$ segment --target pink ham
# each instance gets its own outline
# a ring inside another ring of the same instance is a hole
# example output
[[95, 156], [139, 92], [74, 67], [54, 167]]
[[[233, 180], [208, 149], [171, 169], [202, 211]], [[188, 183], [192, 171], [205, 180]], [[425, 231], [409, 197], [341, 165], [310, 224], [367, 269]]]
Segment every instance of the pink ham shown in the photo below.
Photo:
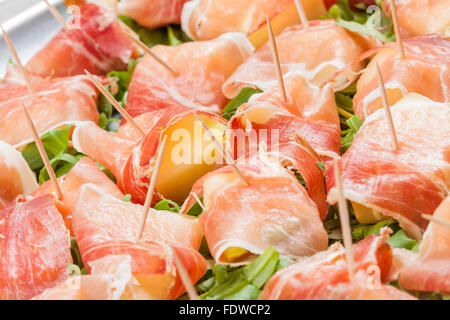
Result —
[[[425, 232], [423, 242], [421, 243], [419, 257], [412, 265], [400, 272], [399, 283], [403, 288], [411, 290], [450, 293], [450, 245], [449, 228], [436, 222], [431, 222]], [[450, 196], [447, 197], [436, 210], [433, 216], [445, 221], [450, 222]]]
[[[392, 262], [392, 252], [388, 244], [384, 241], [390, 230], [384, 229], [381, 236], [370, 236], [353, 246], [354, 253], [355, 271], [354, 280], [350, 280], [343, 246], [339, 243], [334, 244], [326, 251], [318, 253], [311, 257], [292, 264], [274, 274], [266, 285], [260, 299], [265, 300], [392, 300], [407, 300], [414, 299], [414, 297], [393, 287], [384, 283]], [[378, 270], [374, 272], [370, 270]]]
[[[114, 239], [124, 239], [131, 240], [136, 239], [140, 224], [140, 220], [143, 214], [143, 206], [126, 202], [104, 193], [102, 189], [92, 184], [85, 184], [80, 190], [73, 212], [73, 227], [77, 237], [79, 246], [84, 248], [88, 242], [90, 246]], [[198, 250], [200, 246], [202, 238], [202, 233], [197, 220], [192, 217], [180, 215], [172, 212], [150, 209], [143, 234], [144, 239], [192, 248]]]
[[[440, 33], [444, 34], [450, 32], [450, 7], [447, 0], [399, 0], [395, 1], [401, 33], [403, 37], [409, 37], [423, 35]], [[388, 0], [383, 0], [383, 7], [390, 15], [391, 9]]]
[[127, 102], [127, 110], [133, 117], [149, 111], [180, 105], [195, 109], [202, 109], [218, 113], [226, 104], [228, 100], [222, 93], [221, 86], [225, 81], [235, 70], [253, 51], [253, 47], [244, 35], [237, 33], [228, 33], [210, 41], [188, 42], [174, 47], [159, 45], [152, 48], [155, 53], [177, 71], [178, 75], [173, 74], [158, 63], [149, 55], [144, 56], [135, 69], [129, 88]]
[[132, 18], [139, 23], [139, 24], [148, 28], [154, 28], [170, 24], [179, 24], [181, 21], [181, 14], [184, 3], [189, 0], [123, 0], [118, 3], [118, 14], [127, 16]]
[[57, 78], [50, 80], [44, 80], [33, 85], [38, 97], [33, 102], [26, 85], [15, 85], [2, 90], [2, 94], [0, 97], [0, 139], [16, 147], [26, 144], [34, 140], [32, 134], [27, 125], [22, 105], [26, 106], [37, 130], [40, 134], [69, 123], [74, 123], [78, 121], [98, 121], [97, 98], [98, 92], [88, 79], [84, 76], [77, 76], [65, 78]]
[[244, 1], [226, 0], [193, 0], [187, 2], [183, 8], [182, 19], [182, 29], [192, 38], [198, 40], [207, 40], [212, 39], [226, 32], [240, 32], [248, 34], [256, 30], [261, 24], [265, 23], [267, 17], [271, 17], [285, 9], [292, 3], [292, 0], [248, 0]]
[[[284, 75], [292, 73], [299, 73], [306, 79], [319, 86], [329, 78], [333, 73], [349, 64], [367, 49], [362, 39], [343, 28], [338, 26], [331, 20], [311, 21], [309, 30], [305, 30], [300, 24], [286, 28], [276, 39], [282, 71]], [[223, 93], [229, 98], [235, 97], [243, 88], [248, 87], [258, 88], [264, 91], [277, 84], [277, 77], [270, 49], [270, 45], [267, 43], [260, 48], [241, 65], [236, 70], [223, 85]], [[362, 64], [358, 63], [352, 66], [352, 71], [341, 75], [332, 86], [338, 87], [357, 77], [354, 73], [362, 69]]]
[[47, 289], [40, 294], [32, 298], [32, 300], [117, 300], [124, 296], [127, 289], [131, 286], [134, 279], [131, 272], [131, 257], [124, 255], [109, 255], [91, 263], [92, 273], [88, 275], [80, 275], [74, 276], [59, 284], [54, 287]]
[[200, 217], [200, 222], [211, 252], [217, 263], [228, 263], [224, 257], [225, 250], [232, 248], [240, 248], [249, 252], [232, 263], [239, 264], [246, 263], [256, 254], [262, 254], [271, 244], [283, 256], [294, 258], [313, 254], [327, 248], [328, 244], [327, 234], [323, 227], [317, 207], [297, 180], [292, 173], [280, 166], [274, 159], [262, 155], [249, 159], [240, 161], [238, 165], [249, 184], [247, 188], [229, 167], [225, 167], [210, 173], [197, 182], [193, 189], [198, 196], [203, 195], [205, 210]]
[[92, 3], [86, 3], [81, 6], [79, 17], [80, 27], [67, 30], [62, 30], [42, 49], [27, 63], [26, 68], [31, 72], [43, 76], [54, 76], [58, 77], [84, 74], [84, 68], [94, 74], [104, 74], [110, 71], [115, 70], [124, 69], [128, 63], [129, 59], [133, 57], [137, 57], [139, 51], [133, 43], [125, 34], [119, 21], [116, 17], [114, 13], [107, 10]]
[[[199, 280], [206, 271], [206, 260], [197, 252], [201, 239], [201, 233], [196, 220], [173, 213], [151, 211], [141, 240], [136, 241], [142, 207], [124, 202], [102, 194], [94, 185], [83, 186], [76, 204], [73, 216], [73, 228], [80, 250], [84, 264], [89, 267], [89, 263], [109, 255], [129, 255], [131, 259], [131, 270], [134, 277], [144, 286], [155, 276], [172, 279], [168, 284], [166, 280], [163, 284], [171, 289], [170, 294], [167, 298], [174, 299], [183, 293], [184, 289], [174, 267], [173, 256], [174, 249], [187, 270], [193, 283]], [[193, 250], [192, 246], [198, 247]]]
[[36, 198], [20, 196], [0, 212], [0, 300], [19, 300], [28, 299], [57, 284], [68, 278], [67, 264], [72, 263], [70, 247], [69, 233], [60, 214], [53, 203], [53, 198], [50, 194]]
[[413, 38], [403, 40], [406, 59], [401, 59], [396, 44], [392, 43], [376, 48], [365, 53], [362, 57], [366, 58], [375, 55], [357, 83], [357, 91], [353, 103], [355, 114], [363, 119], [382, 107], [381, 99], [378, 87], [375, 62], [379, 64], [387, 92], [389, 104], [392, 105], [408, 93], [418, 93], [438, 102], [450, 102], [450, 41], [435, 35]]
[[63, 196], [63, 200], [58, 200], [55, 188], [50, 180], [42, 184], [38, 189], [33, 192], [32, 196], [39, 196], [47, 194], [52, 194], [55, 198], [55, 205], [63, 217], [67, 227], [72, 233], [72, 216], [74, 207], [81, 187], [86, 184], [89, 183], [95, 184], [103, 193], [115, 198], [122, 199], [124, 195], [122, 193], [113, 181], [105, 175], [95, 163], [87, 157], [82, 157], [68, 173], [58, 178], [58, 182]]
[[[347, 199], [394, 218], [398, 220], [404, 229], [412, 236], [420, 239], [422, 231], [426, 229], [428, 221], [422, 218], [421, 214], [432, 214], [447, 195], [450, 182], [450, 160], [449, 156], [450, 140], [450, 111], [449, 104], [434, 102], [422, 96], [410, 94], [391, 107], [392, 117], [400, 147], [398, 151], [393, 151], [392, 140], [385, 116], [384, 110], [378, 110], [366, 119], [355, 138], [351, 147], [344, 155], [341, 160], [341, 171], [344, 195]], [[333, 164], [327, 162], [326, 175], [326, 183], [328, 191], [328, 202], [334, 205], [337, 201], [337, 191], [335, 187]]]
[[0, 172], [3, 172], [0, 176], [0, 210], [7, 206], [11, 202], [19, 195], [24, 194], [29, 194], [38, 188], [35, 175], [31, 170], [27, 163], [20, 153], [11, 146], [0, 140]]
[[[333, 93], [329, 85], [322, 89], [310, 83], [299, 74], [290, 74], [285, 80], [288, 102], [283, 102], [278, 84], [271, 88], [262, 95], [241, 106], [235, 115], [230, 121], [229, 127], [232, 131], [241, 129], [247, 132], [254, 129], [258, 133], [263, 129], [268, 130], [268, 140], [272, 139], [270, 133], [278, 134], [273, 139], [278, 139], [280, 144], [295, 140], [297, 135], [308, 142], [315, 151], [323, 158], [335, 158], [340, 154], [339, 147], [340, 129], [337, 109]], [[242, 156], [242, 151], [236, 150], [238, 156]]]

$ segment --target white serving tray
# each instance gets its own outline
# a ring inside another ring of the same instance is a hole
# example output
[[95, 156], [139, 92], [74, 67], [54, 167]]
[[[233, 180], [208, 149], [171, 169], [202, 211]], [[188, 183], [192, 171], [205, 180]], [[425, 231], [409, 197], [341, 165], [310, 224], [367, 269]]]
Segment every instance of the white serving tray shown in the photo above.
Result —
[[[62, 27], [49, 11], [44, 1], [42, 1], [31, 6], [20, 13], [6, 20], [2, 25], [10, 37], [16, 49], [21, 60], [24, 64], [52, 38]], [[1, 34], [0, 35], [0, 79], [3, 77], [8, 61], [11, 55], [7, 46]], [[48, 1], [55, 6], [64, 17], [68, 17], [63, 0]], [[7, 0], [4, 2], [0, 3], [0, 10], [6, 10], [7, 6], [11, 7], [12, 2], [18, 3], [21, 1], [15, 0]]]

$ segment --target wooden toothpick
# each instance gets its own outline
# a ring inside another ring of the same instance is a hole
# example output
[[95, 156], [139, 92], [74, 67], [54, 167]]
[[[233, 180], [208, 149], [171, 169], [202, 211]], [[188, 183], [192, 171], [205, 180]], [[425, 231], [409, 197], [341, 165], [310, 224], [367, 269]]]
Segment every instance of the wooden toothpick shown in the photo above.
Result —
[[167, 134], [163, 139], [161, 144], [157, 152], [157, 157], [154, 169], [151, 177], [149, 186], [144, 205], [143, 212], [137, 237], [138, 241], [142, 236], [147, 218], [151, 205], [153, 199], [154, 191], [156, 183], [159, 173], [167, 141]]
[[296, 133], [296, 138], [299, 143], [303, 145], [303, 146], [308, 152], [311, 156], [313, 156], [318, 162], [320, 159], [320, 157], [308, 142], [298, 133]]
[[225, 159], [227, 164], [231, 166], [233, 170], [241, 181], [246, 185], [244, 186], [249, 186], [248, 182], [242, 173], [236, 165], [233, 159], [229, 156], [227, 152], [223, 150], [223, 146], [218, 142], [214, 135], [204, 121], [194, 112], [194, 115], [196, 118], [201, 124], [203, 128], [208, 134], [213, 143], [215, 144], [216, 148], [220, 153], [223, 159], [224, 157]]
[[27, 86], [30, 93], [33, 98], [36, 97], [36, 91], [35, 93], [33, 86], [32, 88], [31, 82], [28, 77], [28, 75], [23, 66], [14, 47], [10, 38], [4, 29], [2, 25], [0, 25], [1, 31], [2, 29], [3, 36], [8, 47], [12, 55], [15, 62], [18, 67], [21, 74]]
[[355, 270], [354, 261], [354, 255], [352, 241], [352, 236], [350, 224], [350, 219], [346, 200], [344, 195], [343, 190], [340, 173], [340, 161], [336, 159], [334, 161], [334, 169], [335, 183], [338, 195], [338, 201], [339, 215], [342, 233], [346, 255], [347, 263], [348, 270], [351, 282], [353, 279]]
[[175, 265], [176, 268], [178, 272], [180, 279], [182, 282], [191, 301], [192, 300], [199, 300], [199, 297], [195, 288], [188, 273], [183, 264], [180, 260], [175, 250], [172, 247], [172, 252]]
[[175, 70], [159, 57], [148, 47], [128, 31], [129, 30], [124, 29], [124, 34], [138, 46], [148, 54], [151, 56], [160, 64], [174, 75], [177, 76], [178, 72]]
[[206, 210], [199, 198], [195, 192], [192, 192], [192, 194], [194, 198], [199, 205], [203, 210], [204, 211]]
[[38, 150], [41, 157], [57, 194], [58, 199], [61, 200], [63, 199], [63, 195], [55, 174], [49, 160], [44, 147], [38, 133], [30, 116], [25, 106], [22, 103], [22, 107], [29, 127], [33, 134], [33, 137]]
[[397, 43], [400, 54], [401, 59], [405, 58], [403, 43], [401, 35], [400, 30], [397, 13], [396, 9], [396, 5], [394, 0], [389, 0], [389, 3], [391, 8], [392, 18], [394, 26], [394, 30], [396, 37], [396, 43]]
[[48, 0], [44, 0], [48, 8], [51, 13], [61, 25], [65, 30], [69, 30], [68, 26], [65, 20], [61, 14], [59, 12]]
[[267, 24], [269, 36], [269, 41], [271, 49], [273, 60], [276, 70], [280, 89], [284, 102], [287, 102], [287, 97], [284, 83], [283, 76], [281, 69], [279, 57], [277, 48], [275, 38], [269, 18], [267, 16]]
[[445, 227], [450, 228], [450, 222], [446, 220], [442, 219], [438, 217], [435, 217], [431, 215], [426, 214], [422, 214], [422, 217], [427, 220], [437, 223]]
[[382, 101], [384, 109], [385, 109], [386, 120], [388, 124], [389, 130], [390, 131], [394, 146], [394, 151], [397, 151], [399, 149], [399, 145], [394, 125], [391, 112], [388, 101], [384, 83], [377, 61], [375, 61], [376, 70], [377, 72], [378, 84]]
[[108, 90], [106, 90], [100, 82], [90, 73], [85, 69], [85, 73], [93, 84], [97, 87], [97, 88], [106, 98], [123, 117], [144, 137], [146, 135], [144, 131], [140, 128], [131, 116], [118, 102], [112, 95]]
[[295, 0], [296, 8], [303, 26], [305, 30], [308, 30], [309, 28], [309, 24], [304, 10], [303, 5], [301, 2], [301, 0]]

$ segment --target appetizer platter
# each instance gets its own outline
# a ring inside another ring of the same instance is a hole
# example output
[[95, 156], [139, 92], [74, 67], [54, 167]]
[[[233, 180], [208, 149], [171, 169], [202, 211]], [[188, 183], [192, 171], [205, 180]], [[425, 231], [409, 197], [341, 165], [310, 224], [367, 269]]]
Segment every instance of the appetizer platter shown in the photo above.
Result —
[[0, 300], [369, 300], [448, 300], [450, 296], [450, 9], [449, 0], [240, 0], [83, 0], [45, 1], [1, 26], [0, 78]]

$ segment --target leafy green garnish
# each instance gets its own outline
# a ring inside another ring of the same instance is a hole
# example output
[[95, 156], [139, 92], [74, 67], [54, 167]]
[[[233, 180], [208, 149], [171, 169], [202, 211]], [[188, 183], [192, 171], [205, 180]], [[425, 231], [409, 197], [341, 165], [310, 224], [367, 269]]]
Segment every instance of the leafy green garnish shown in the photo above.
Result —
[[[195, 216], [199, 216], [203, 211], [203, 210], [199, 203], [197, 202], [194, 203], [194, 204], [189, 210], [186, 214], [188, 215]], [[203, 197], [202, 195], [199, 199], [202, 203], [203, 206]]]
[[301, 174], [297, 169], [293, 168], [290, 169], [291, 171], [295, 176], [299, 182], [303, 187], [307, 189], [307, 186], [305, 181]]
[[370, 225], [364, 224], [357, 227], [352, 230], [352, 235], [354, 240], [358, 241], [363, 239], [373, 234], [379, 235], [380, 231], [383, 227], [387, 227], [395, 223], [395, 221], [393, 220], [385, 220], [376, 224]]
[[81, 255], [76, 239], [73, 237], [70, 238], [71, 242], [71, 252], [73, 263], [74, 265], [78, 266], [81, 271], [82, 275], [83, 274], [87, 273], [82, 260]]
[[418, 253], [420, 242], [417, 241], [412, 239], [407, 236], [404, 230], [399, 230], [394, 234], [390, 237], [389, 242], [390, 246], [394, 248], [402, 248], [410, 250]]
[[[69, 147], [69, 135], [72, 125], [68, 125], [63, 128], [52, 130], [42, 135], [41, 138], [44, 148], [57, 177], [59, 177], [69, 172], [72, 167], [83, 157], [83, 154], [77, 152], [73, 149]], [[27, 145], [22, 154], [30, 167], [38, 175], [39, 185], [50, 179], [35, 143], [34, 142]]]
[[[57, 155], [66, 152], [68, 148], [69, 130], [71, 126], [66, 126], [63, 128], [54, 130], [47, 132], [41, 136], [41, 140], [43, 144], [45, 150], [50, 160]], [[41, 169], [44, 165], [36, 145], [34, 142], [27, 145], [27, 147], [23, 150], [22, 154], [25, 159], [32, 170]]]
[[349, 130], [345, 132], [345, 136], [340, 138], [341, 149], [341, 153], [345, 153], [350, 147], [353, 142], [354, 136], [359, 130], [364, 121], [360, 120], [357, 115], [355, 115], [350, 118], [346, 120], [346, 123], [349, 128]]
[[370, 8], [360, 7], [361, 10], [353, 10], [349, 5], [348, 0], [338, 0], [336, 5], [333, 5], [328, 12], [328, 18], [331, 18], [335, 20], [336, 24], [351, 31], [371, 36], [383, 42], [390, 42], [395, 41], [395, 35], [393, 31], [393, 25], [391, 19], [384, 15], [381, 9], [381, 1], [377, 1], [378, 9], [369, 7]]
[[[69, 172], [72, 168], [84, 155], [78, 153], [74, 155], [67, 153], [61, 153], [50, 159], [50, 163], [55, 173], [56, 177], [59, 177]], [[50, 179], [49, 175], [45, 166], [39, 171], [39, 185]]]
[[320, 161], [316, 161], [316, 163], [318, 166], [322, 171], [323, 172], [325, 172], [325, 162]]
[[211, 278], [202, 281], [197, 287], [199, 289], [210, 289], [199, 297], [204, 300], [254, 300], [258, 298], [263, 287], [274, 273], [291, 262], [290, 260], [280, 259], [279, 254], [273, 247], [270, 247], [260, 256], [247, 266], [234, 268], [223, 265], [216, 265], [214, 266]]
[[148, 46], [151, 47], [158, 44], [168, 45], [175, 46], [181, 43], [185, 42], [192, 41], [181, 29], [181, 27], [177, 25], [170, 25], [151, 30], [145, 27], [139, 25], [136, 21], [129, 17], [125, 16], [119, 16], [119, 19], [123, 22], [135, 32], [139, 35], [140, 40]]
[[175, 202], [168, 199], [164, 199], [157, 203], [154, 207], [154, 209], [158, 210], [162, 210], [174, 212], [179, 212], [180, 208], [180, 206]]
[[390, 236], [388, 242], [392, 248], [402, 248], [410, 250], [418, 253], [420, 242], [412, 239], [407, 236], [406, 232], [399, 227], [398, 223], [393, 219], [388, 219], [390, 220], [385, 220], [372, 225], [368, 224], [358, 225], [352, 229], [352, 235], [354, 240], [357, 241], [361, 240], [373, 234], [378, 235], [380, 234], [380, 230], [384, 227], [390, 227], [394, 232], [394, 234]]
[[230, 119], [236, 112], [239, 106], [240, 106], [245, 103], [249, 100], [251, 96], [257, 93], [261, 93], [262, 91], [258, 89], [250, 88], [243, 88], [237, 96], [228, 103], [222, 111], [222, 115], [225, 119], [230, 120]]
[[[130, 81], [131, 83], [132, 76], [139, 59], [130, 59], [128, 66], [126, 71], [112, 71], [107, 74], [107, 76], [115, 80], [117, 87], [117, 92], [114, 92], [114, 98], [118, 101], [121, 106], [125, 107], [128, 93], [128, 88]], [[109, 131], [117, 131], [119, 122], [120, 115], [114, 108], [111, 104], [101, 93], [98, 97], [97, 106], [99, 113], [99, 121], [98, 125], [102, 128]], [[111, 94], [111, 86], [107, 85], [106, 88]]]
[[122, 201], [126, 202], [130, 202], [132, 197], [131, 194], [126, 194], [122, 199]]

